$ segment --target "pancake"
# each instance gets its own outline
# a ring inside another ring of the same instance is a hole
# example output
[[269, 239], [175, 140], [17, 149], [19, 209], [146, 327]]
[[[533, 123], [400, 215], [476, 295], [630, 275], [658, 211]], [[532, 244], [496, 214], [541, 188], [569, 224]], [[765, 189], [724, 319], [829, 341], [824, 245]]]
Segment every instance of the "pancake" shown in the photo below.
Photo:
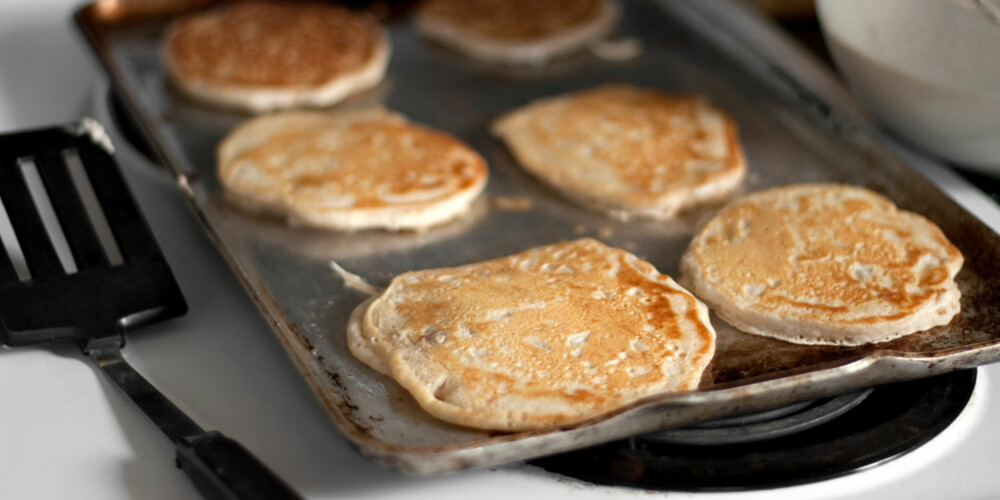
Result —
[[427, 412], [447, 422], [478, 428], [514, 431], [569, 425], [619, 409], [643, 397], [666, 392], [695, 389], [714, 352], [715, 338], [706, 307], [672, 280], [638, 257], [590, 239], [580, 239], [532, 249], [507, 257], [450, 268], [410, 272], [395, 277], [384, 293], [356, 308], [348, 326], [348, 345], [356, 357], [376, 370], [388, 374], [406, 388]]
[[234, 3], [179, 19], [170, 26], [164, 38], [164, 63], [171, 81], [185, 94], [206, 102], [256, 112], [299, 106], [328, 106], [357, 92], [377, 85], [383, 79], [390, 52], [389, 40], [384, 30], [375, 20], [364, 14], [333, 5], [317, 3], [269, 3], [252, 1]]
[[477, 59], [513, 64], [540, 65], [557, 56], [578, 50], [599, 39], [615, 28], [620, 10], [615, 0], [557, 0], [540, 2], [531, 0], [428, 0], [421, 5], [415, 17], [415, 26], [419, 33]]
[[570, 198], [585, 206], [625, 220], [635, 217], [669, 219], [683, 209], [724, 198], [737, 189], [745, 174], [744, 158], [734, 121], [698, 96], [670, 95], [626, 85], [611, 85], [568, 95], [541, 100], [503, 116], [494, 123], [493, 132], [503, 140], [523, 167]]
[[452, 136], [408, 122], [402, 115], [378, 109], [365, 111], [333, 113], [321, 112], [287, 112], [255, 118], [237, 128], [220, 145], [218, 151], [219, 178], [229, 197], [243, 207], [283, 214], [295, 223], [340, 230], [379, 228], [393, 230], [419, 230], [450, 220], [465, 212], [487, 183], [488, 171], [482, 156]]
[[724, 207], [695, 237], [681, 260], [682, 282], [723, 319], [745, 332], [802, 344], [858, 345], [885, 341], [948, 323], [960, 309], [960, 293], [954, 279], [962, 266], [964, 258], [933, 223], [919, 215], [897, 209], [889, 200], [860, 187], [831, 184], [804, 184], [771, 189], [741, 198]]

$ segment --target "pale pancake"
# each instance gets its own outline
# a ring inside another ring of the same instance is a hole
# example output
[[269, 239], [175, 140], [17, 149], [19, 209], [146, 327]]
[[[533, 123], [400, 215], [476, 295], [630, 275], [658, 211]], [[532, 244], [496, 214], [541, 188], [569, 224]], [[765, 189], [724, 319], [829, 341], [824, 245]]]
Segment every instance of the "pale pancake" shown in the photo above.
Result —
[[546, 1], [524, 0], [429, 0], [422, 4], [415, 17], [415, 26], [420, 33], [477, 59], [514, 64], [542, 64], [559, 55], [578, 50], [599, 39], [614, 29], [619, 17], [619, 8], [615, 0], [558, 0]]
[[418, 230], [448, 221], [465, 212], [486, 185], [488, 172], [485, 162], [479, 154], [450, 135], [411, 123], [401, 115], [380, 109], [358, 112], [287, 112], [252, 119], [235, 130], [221, 143], [218, 152], [219, 178], [228, 195], [243, 206], [287, 215], [292, 222], [327, 228], [346, 230], [373, 228]]
[[368, 15], [333, 5], [318, 3], [268, 3], [252, 1], [235, 3], [180, 19], [170, 26], [164, 39], [164, 62], [168, 74], [177, 87], [188, 95], [207, 102], [258, 112], [298, 106], [326, 106], [340, 101], [350, 95], [378, 84], [384, 76], [390, 50], [389, 41], [384, 29]]
[[959, 310], [960, 293], [954, 279], [962, 266], [964, 258], [935, 225], [920, 215], [900, 210], [883, 197], [863, 188], [832, 184], [802, 184], [772, 189], [744, 197], [726, 206], [695, 236], [681, 262], [683, 283], [724, 319], [742, 331], [802, 344], [856, 345], [885, 341], [948, 323]]
[[569, 198], [620, 219], [636, 217], [667, 219], [688, 207], [724, 198], [737, 188], [745, 175], [745, 162], [733, 120], [700, 97], [683, 95], [670, 95], [626, 85], [611, 85], [568, 95], [541, 100], [503, 116], [493, 126], [494, 133], [504, 140], [520, 164], [530, 172], [553, 186]]
[[666, 392], [695, 389], [714, 352], [715, 336], [706, 307], [672, 280], [638, 257], [587, 238], [536, 248], [507, 257], [450, 268], [409, 272], [396, 277], [382, 295], [356, 308], [348, 327], [348, 345], [355, 356], [375, 369], [388, 374], [406, 388], [426, 411], [441, 419], [464, 426], [511, 431], [569, 425], [616, 410], [643, 397]]

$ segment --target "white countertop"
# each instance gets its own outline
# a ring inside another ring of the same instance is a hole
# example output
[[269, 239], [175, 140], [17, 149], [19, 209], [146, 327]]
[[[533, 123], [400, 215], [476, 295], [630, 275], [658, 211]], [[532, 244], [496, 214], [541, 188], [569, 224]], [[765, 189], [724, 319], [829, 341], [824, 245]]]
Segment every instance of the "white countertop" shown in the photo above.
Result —
[[[429, 478], [409, 477], [371, 464], [353, 451], [332, 424], [245, 293], [204, 234], [178, 192], [169, 183], [133, 165], [122, 165], [188, 300], [190, 312], [182, 318], [140, 330], [130, 336], [124, 355], [147, 377], [199, 423], [238, 439], [308, 498], [446, 499], [451, 498], [606, 498], [806, 498], [996, 498], [1000, 496], [1000, 428], [989, 423], [1000, 418], [1000, 393], [985, 395], [1000, 388], [1000, 366], [980, 370], [980, 383], [970, 409], [939, 439], [887, 465], [839, 479], [793, 488], [733, 494], [662, 494], [591, 485], [555, 477], [523, 465]], [[119, 393], [73, 345], [0, 350], [0, 499], [178, 499], [199, 498], [186, 476], [174, 466], [173, 445]], [[81, 117], [101, 73], [71, 23], [74, 0], [6, 0], [0, 18], [0, 132], [72, 121]], [[967, 206], [1000, 228], [1000, 209], [954, 175], [932, 165], [926, 170]]]

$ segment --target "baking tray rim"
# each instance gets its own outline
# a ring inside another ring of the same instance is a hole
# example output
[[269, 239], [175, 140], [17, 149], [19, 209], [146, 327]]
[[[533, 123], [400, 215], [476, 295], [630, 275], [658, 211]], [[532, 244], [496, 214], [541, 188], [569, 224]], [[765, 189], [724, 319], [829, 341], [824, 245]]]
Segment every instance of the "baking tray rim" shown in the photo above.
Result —
[[[346, 401], [337, 401], [324, 391], [315, 377], [316, 360], [290, 345], [309, 341], [287, 326], [292, 323], [264, 288], [258, 288], [252, 276], [243, 269], [236, 254], [204, 211], [191, 184], [198, 174], [184, 170], [171, 151], [153, 131], [152, 120], [141, 106], [101, 43], [102, 34], [95, 20], [96, 2], [80, 7], [73, 17], [139, 126], [139, 130], [155, 153], [172, 172], [178, 187], [192, 206], [200, 224], [282, 343], [287, 354], [341, 431], [360, 452], [377, 462], [419, 474], [438, 474], [473, 467], [487, 466], [523, 458], [516, 457], [484, 462], [475, 460], [475, 456], [493, 452], [495, 447], [513, 443], [534, 447], [541, 445], [551, 452], [566, 451], [662, 428], [653, 413], [714, 405], [718, 406], [737, 397], [754, 396], [755, 404], [742, 406], [741, 411], [766, 409], [777, 394], [781, 404], [832, 395], [831, 391], [820, 384], [806, 383], [833, 377], [842, 382], [837, 392], [867, 387], [868, 376], [878, 366], [894, 372], [897, 376], [879, 377], [877, 384], [928, 376], [964, 368], [969, 368], [1000, 359], [1000, 339], [926, 353], [891, 350], [877, 350], [851, 358], [843, 358], [791, 370], [779, 371], [718, 384], [688, 392], [653, 395], [636, 401], [618, 410], [575, 425], [555, 429], [493, 435], [487, 444], [477, 441], [433, 447], [413, 447], [389, 443], [364, 432], [359, 424], [339, 408]], [[711, 414], [702, 413], [697, 417], [680, 418], [668, 426], [682, 425], [712, 418]], [[560, 446], [552, 446], [553, 435], [572, 436]], [[449, 466], [446, 461], [426, 462], [427, 456], [442, 456], [455, 462]], [[713, 416], [719, 417], [734, 413], [723, 409]], [[616, 425], [622, 427], [617, 432], [604, 429]], [[621, 425], [625, 419], [632, 419], [628, 425]]]

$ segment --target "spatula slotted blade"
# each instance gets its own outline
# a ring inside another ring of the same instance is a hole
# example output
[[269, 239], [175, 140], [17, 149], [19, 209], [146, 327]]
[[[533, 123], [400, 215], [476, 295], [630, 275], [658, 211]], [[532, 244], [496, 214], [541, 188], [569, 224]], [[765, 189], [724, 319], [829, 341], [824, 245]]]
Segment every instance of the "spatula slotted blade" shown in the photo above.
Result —
[[70, 126], [0, 135], [0, 335], [0, 343], [16, 346], [63, 340], [76, 340], [111, 381], [157, 425], [177, 447], [177, 463], [206, 498], [252, 500], [299, 499], [292, 489], [237, 442], [215, 431], [206, 432], [136, 371], [121, 355], [125, 330], [185, 314], [187, 306], [170, 269], [112, 157], [111, 145], [99, 124], [87, 119]]
[[[152, 233], [115, 164], [107, 142], [93, 122], [85, 120], [79, 124], [0, 136], [0, 198], [14, 235], [0, 233], [5, 250], [0, 262], [0, 342], [13, 346], [60, 340], [86, 341], [94, 336], [105, 336], [115, 327], [126, 328], [167, 319], [186, 313], [186, 303]], [[26, 269], [19, 272], [10, 254], [14, 243], [16, 239]], [[66, 247], [61, 258], [53, 243], [52, 231], [61, 231]], [[71, 256], [72, 267], [67, 270], [67, 253]], [[102, 241], [100, 228], [110, 233]], [[45, 194], [38, 194], [38, 180]], [[50, 213], [47, 225], [44, 213]], [[36, 179], [32, 192], [32, 177]]]

